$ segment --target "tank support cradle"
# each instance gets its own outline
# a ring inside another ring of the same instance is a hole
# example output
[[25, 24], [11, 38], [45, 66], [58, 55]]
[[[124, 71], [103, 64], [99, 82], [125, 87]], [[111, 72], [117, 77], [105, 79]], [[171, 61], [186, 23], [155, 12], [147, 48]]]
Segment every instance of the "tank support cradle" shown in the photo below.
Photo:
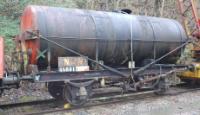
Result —
[[73, 81], [69, 81], [65, 82], [65, 84], [63, 90], [64, 90], [63, 97], [64, 100], [72, 105], [77, 106], [78, 106], [82, 105], [86, 103], [88, 99], [91, 95], [92, 84], [94, 83], [94, 80], [90, 80], [88, 81], [80, 81], [82, 82], [78, 81], [79, 82]]

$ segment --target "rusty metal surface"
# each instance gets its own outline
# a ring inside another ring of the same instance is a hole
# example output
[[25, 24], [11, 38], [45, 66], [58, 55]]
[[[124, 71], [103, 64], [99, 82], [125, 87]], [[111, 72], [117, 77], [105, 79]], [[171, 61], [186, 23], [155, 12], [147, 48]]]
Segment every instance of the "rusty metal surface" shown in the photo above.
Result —
[[[93, 71], [75, 72], [58, 72], [56, 71], [48, 73], [44, 72], [40, 72], [36, 77], [35, 75], [35, 82], [46, 82], [57, 81], [78, 80], [82, 80], [91, 79], [98, 80], [99, 78], [114, 79], [118, 79], [119, 82], [122, 78], [123, 79], [127, 77], [123, 77], [108, 70], [101, 70], [99, 71]], [[172, 70], [179, 69], [183, 69], [187, 68], [187, 66], [183, 66], [169, 65], [163, 64], [165, 65], [159, 64], [145, 70], [142, 74], [138, 74], [137, 77], [140, 76], [146, 76], [150, 75], [153, 76], [161, 74], [168, 72]], [[124, 73], [129, 74], [131, 73], [131, 70], [129, 69], [118, 69], [119, 71]], [[139, 68], [135, 68], [134, 67], [133, 72], [137, 70]], [[129, 79], [128, 76], [127, 79]]]
[[0, 35], [0, 79], [4, 78], [3, 77], [4, 71], [4, 40]]
[[[96, 42], [98, 42], [99, 51], [99, 60], [103, 60], [106, 64], [115, 65], [119, 65], [123, 62], [130, 58], [131, 25], [132, 23], [133, 43], [133, 50], [134, 60], [137, 64], [141, 63], [144, 59], [157, 58], [163, 55], [176, 47], [186, 40], [186, 36], [184, 31], [181, 25], [177, 21], [163, 18], [159, 18], [151, 17], [130, 15], [111, 12], [93, 11], [75, 9], [57, 8], [53, 7], [37, 6], [28, 6], [25, 10], [22, 17], [26, 17], [30, 15], [31, 21], [32, 22], [28, 23], [27, 18], [22, 18], [21, 24], [21, 28], [22, 32], [26, 30], [31, 30], [38, 29], [42, 36], [43, 36], [60, 43], [89, 57], [95, 59], [96, 46], [97, 46]], [[52, 59], [57, 60], [58, 56], [75, 56], [54, 45], [50, 45]], [[175, 62], [174, 58], [180, 54], [180, 52], [177, 52], [172, 55], [164, 60], [164, 63]], [[46, 49], [49, 45], [45, 40], [40, 40], [40, 46], [37, 47], [42, 51]], [[38, 64], [43, 66], [47, 66], [47, 59], [40, 59]], [[57, 66], [57, 62], [52, 60], [51, 64]], [[31, 59], [37, 59], [32, 57]]]

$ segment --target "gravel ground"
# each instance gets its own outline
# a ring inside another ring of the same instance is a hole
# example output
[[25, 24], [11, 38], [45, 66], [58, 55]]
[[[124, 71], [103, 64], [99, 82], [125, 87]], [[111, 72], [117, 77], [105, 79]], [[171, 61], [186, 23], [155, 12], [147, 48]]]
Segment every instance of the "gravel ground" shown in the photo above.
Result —
[[174, 96], [164, 96], [156, 98], [141, 100], [126, 102], [108, 105], [99, 106], [97, 107], [93, 107], [86, 109], [75, 110], [70, 112], [62, 112], [47, 114], [45, 115], [200, 115], [200, 91], [196, 91], [194, 92], [186, 93]]
[[52, 98], [49, 94], [45, 86], [45, 84], [37, 83], [23, 82], [25, 83], [22, 83], [20, 88], [16, 89], [4, 90], [4, 91], [1, 97], [0, 98], [0, 104], [14, 103], [19, 102], [23, 102], [36, 100], [41, 99], [47, 99]]
[[[194, 92], [186, 93], [174, 96], [161, 96], [163, 97], [158, 96], [157, 98], [149, 98], [142, 100], [134, 100], [127, 102], [125, 102], [114, 104], [105, 105], [92, 107], [85, 109], [74, 110], [70, 112], [62, 112], [47, 114], [45, 115], [200, 115], [200, 91], [196, 91]], [[34, 83], [32, 84], [28, 84], [24, 83], [21, 88], [17, 89], [6, 90], [3, 94], [3, 95], [0, 99], [0, 103], [2, 104], [7, 103], [18, 102], [34, 100], [43, 99], [47, 99], [52, 98], [47, 91], [46, 87], [45, 89], [45, 84], [38, 84]]]

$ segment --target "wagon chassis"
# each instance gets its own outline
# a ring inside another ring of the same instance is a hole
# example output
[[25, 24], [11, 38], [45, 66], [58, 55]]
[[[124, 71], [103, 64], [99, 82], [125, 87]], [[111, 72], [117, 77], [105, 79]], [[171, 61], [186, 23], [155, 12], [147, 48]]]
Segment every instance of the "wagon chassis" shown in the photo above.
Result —
[[[187, 41], [181, 44], [177, 47], [159, 58], [147, 64], [142, 67], [132, 68], [114, 68], [103, 64], [98, 61], [98, 52], [96, 52], [96, 60], [90, 58], [57, 42], [44, 37], [37, 31], [26, 31], [23, 35], [28, 36], [32, 39], [29, 40], [36, 39], [42, 39], [46, 41], [50, 44], [56, 45], [56, 46], [60, 47], [65, 50], [81, 57], [83, 57], [102, 68], [94, 70], [80, 72], [76, 71], [77, 72], [61, 72], [56, 69], [56, 71], [51, 70], [48, 66], [46, 71], [35, 71], [34, 67], [30, 74], [21, 75], [17, 72], [10, 72], [2, 79], [3, 83], [7, 83], [13, 85], [17, 87], [19, 86], [20, 81], [26, 80], [31, 81], [37, 83], [47, 83], [49, 92], [54, 98], [64, 100], [69, 103], [73, 105], [78, 106], [82, 105], [86, 103], [90, 97], [95, 96], [95, 93], [112, 93], [112, 92], [121, 94], [132, 93], [139, 91], [148, 90], [156, 90], [158, 94], [162, 94], [168, 89], [171, 84], [169, 79], [175, 74], [186, 70], [193, 69], [193, 66], [184, 65], [166, 64], [158, 64], [161, 60], [178, 50], [182, 49], [186, 45], [192, 41]], [[12, 87], [6, 87], [2, 86], [0, 89], [1, 90], [8, 88]], [[20, 52], [20, 55], [23, 55], [29, 52]], [[33, 66], [37, 68], [37, 65]]]
[[[36, 33], [29, 31], [26, 32], [32, 36], [37, 36], [34, 38], [39, 38], [45, 40], [50, 43], [58, 46], [66, 50], [79, 56], [84, 57], [90, 61], [100, 66], [105, 69], [98, 70], [79, 72], [65, 72], [51, 71], [47, 71], [36, 73], [32, 73], [30, 78], [36, 82], [40, 82], [38, 83], [44, 82], [48, 83], [49, 93], [54, 97], [58, 99], [62, 99], [68, 102], [73, 105], [78, 106], [82, 105], [87, 102], [88, 99], [94, 94], [94, 90], [99, 89], [103, 89], [104, 91], [109, 88], [118, 88], [121, 94], [133, 92], [136, 92], [143, 89], [154, 90], [156, 89], [158, 94], [165, 92], [169, 87], [170, 84], [168, 78], [174, 74], [187, 70], [192, 68], [192, 66], [181, 65], [167, 64], [155, 64], [172, 53], [182, 48], [190, 42], [188, 41], [182, 44], [176, 48], [150, 63], [142, 67], [133, 69], [121, 68], [116, 69], [102, 64], [97, 61], [90, 58], [64, 46], [52, 40], [50, 40]], [[26, 79], [26, 77], [22, 77], [21, 79]], [[112, 92], [111, 90], [107, 92]]]

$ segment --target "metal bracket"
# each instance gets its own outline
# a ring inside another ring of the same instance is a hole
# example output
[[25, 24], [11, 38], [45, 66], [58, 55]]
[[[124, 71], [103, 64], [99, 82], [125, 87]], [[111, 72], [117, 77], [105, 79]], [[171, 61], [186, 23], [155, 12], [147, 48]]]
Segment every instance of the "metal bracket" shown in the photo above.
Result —
[[48, 51], [47, 49], [43, 51], [37, 50], [38, 54], [39, 55], [35, 58], [37, 59], [41, 58], [45, 58], [47, 56], [43, 55]]

